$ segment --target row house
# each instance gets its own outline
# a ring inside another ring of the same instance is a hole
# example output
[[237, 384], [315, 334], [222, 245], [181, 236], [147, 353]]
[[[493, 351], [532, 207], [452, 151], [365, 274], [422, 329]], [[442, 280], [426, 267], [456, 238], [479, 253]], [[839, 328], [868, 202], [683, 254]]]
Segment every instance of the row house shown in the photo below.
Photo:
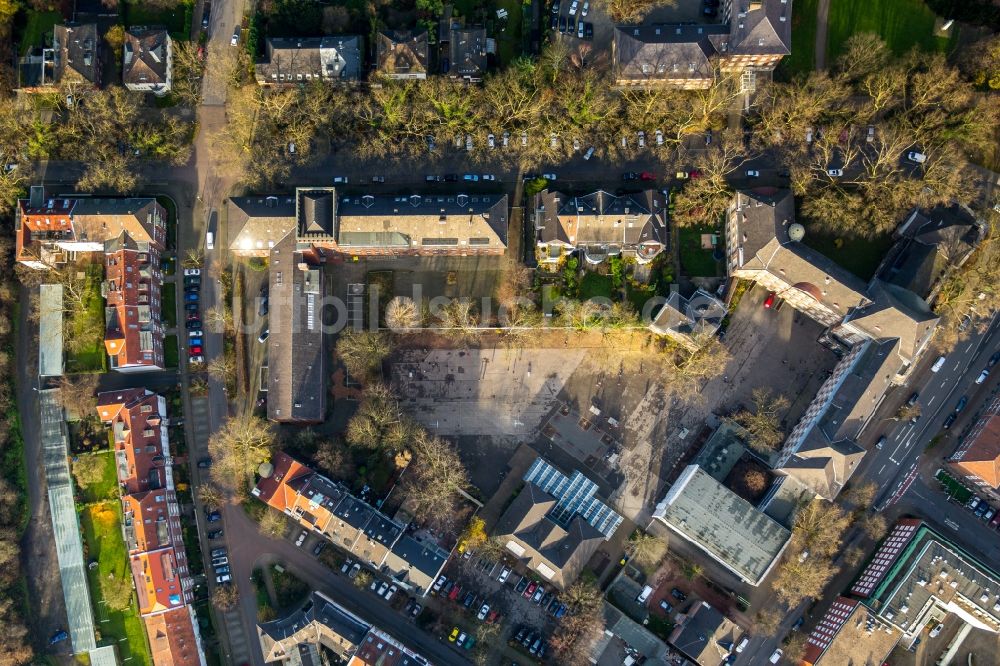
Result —
[[97, 23], [80, 24], [68, 23], [53, 26], [51, 45], [35, 46], [18, 61], [18, 78], [17, 91], [24, 93], [48, 93], [58, 88], [69, 90], [95, 90], [100, 88], [102, 83], [102, 61], [100, 51], [101, 37]]
[[978, 491], [996, 501], [1000, 501], [1000, 396], [992, 400], [968, 433], [961, 441], [957, 449], [948, 460], [954, 470], [971, 485], [975, 485]]
[[357, 35], [335, 35], [320, 37], [281, 38], [269, 38], [265, 40], [265, 58], [254, 66], [257, 83], [263, 86], [281, 86], [302, 85], [315, 82], [332, 83], [342, 83], [355, 82], [362, 76], [364, 39]]
[[418, 540], [406, 533], [405, 527], [349, 493], [343, 486], [328, 479], [284, 453], [279, 452], [272, 457], [270, 473], [263, 476], [251, 493], [272, 508], [286, 514], [304, 528], [312, 531], [369, 566], [390, 576], [396, 584], [421, 596], [425, 596], [447, 561], [448, 553], [432, 543]]
[[102, 293], [106, 302], [106, 318], [105, 346], [112, 369], [122, 372], [162, 369], [164, 365], [163, 349], [164, 329], [161, 320], [161, 300], [162, 278], [159, 247], [148, 242], [136, 242], [123, 232], [121, 237], [105, 242], [105, 279], [102, 286]]
[[137, 388], [98, 394], [97, 415], [111, 430], [122, 505], [122, 529], [138, 600], [139, 611], [145, 625], [155, 665], [205, 666], [205, 661], [196, 617], [192, 606], [193, 594], [172, 471], [172, 460], [167, 428], [165, 399], [145, 389]]

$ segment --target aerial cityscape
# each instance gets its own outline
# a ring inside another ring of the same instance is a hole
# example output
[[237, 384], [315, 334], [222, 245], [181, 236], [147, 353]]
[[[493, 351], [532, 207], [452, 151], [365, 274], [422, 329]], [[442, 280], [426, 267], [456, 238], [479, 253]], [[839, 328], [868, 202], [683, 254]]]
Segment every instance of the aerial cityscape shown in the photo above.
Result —
[[0, 0], [0, 626], [0, 666], [583, 666], [959, 666], [1000, 665], [1000, 0]]

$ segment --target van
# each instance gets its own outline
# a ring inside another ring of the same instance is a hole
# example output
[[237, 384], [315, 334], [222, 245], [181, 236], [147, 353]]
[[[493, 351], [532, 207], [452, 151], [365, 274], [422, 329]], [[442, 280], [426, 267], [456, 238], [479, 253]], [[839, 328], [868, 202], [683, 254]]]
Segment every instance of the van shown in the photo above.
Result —
[[653, 588], [647, 585], [643, 588], [641, 592], [636, 598], [636, 602], [640, 604], [645, 604], [648, 599], [653, 592]]
[[749, 644], [750, 640], [748, 636], [744, 636], [740, 642], [739, 642], [735, 648], [735, 653], [742, 653], [746, 648]]
[[922, 164], [927, 161], [927, 156], [921, 152], [912, 151], [907, 154], [907, 158], [911, 161], [915, 163]]
[[214, 234], [211, 230], [206, 233], [206, 250], [214, 250]]
[[941, 356], [935, 362], [931, 368], [931, 371], [936, 373], [942, 368], [946, 360], [946, 356]]

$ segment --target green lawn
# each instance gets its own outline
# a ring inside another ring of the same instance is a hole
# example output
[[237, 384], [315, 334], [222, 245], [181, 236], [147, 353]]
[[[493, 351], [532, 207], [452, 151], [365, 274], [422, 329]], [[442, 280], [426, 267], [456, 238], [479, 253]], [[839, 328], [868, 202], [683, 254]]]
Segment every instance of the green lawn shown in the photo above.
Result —
[[102, 638], [100, 645], [117, 644], [123, 662], [133, 666], [147, 666], [152, 662], [144, 627], [138, 612], [134, 596], [131, 607], [124, 611], [110, 611], [103, 602], [100, 584], [100, 579], [111, 574], [118, 576], [132, 576], [128, 564], [127, 553], [120, 528], [121, 512], [118, 502], [108, 502], [103, 504], [86, 507], [79, 513], [88, 560], [97, 560], [98, 566], [88, 570], [88, 579], [94, 604], [95, 616]]
[[102, 473], [100, 481], [81, 489], [81, 495], [84, 503], [102, 502], [116, 499], [118, 482], [115, 466], [115, 458], [112, 451], [102, 451], [94, 454], [86, 454], [99, 458], [102, 462]]
[[54, 25], [63, 21], [61, 13], [57, 11], [38, 12], [33, 10], [27, 12], [26, 23], [21, 35], [21, 55], [26, 55], [31, 48], [41, 46], [47, 43], [51, 44], [52, 34]]
[[628, 283], [626, 289], [627, 293], [627, 297], [633, 306], [636, 312], [641, 315], [645, 305], [649, 300], [657, 295], [655, 285], [646, 285], [638, 287]]
[[193, 3], [192, 0], [183, 0], [172, 7], [162, 8], [148, 6], [140, 3], [126, 2], [120, 4], [122, 21], [127, 28], [134, 26], [165, 26], [170, 34], [172, 39], [185, 41], [189, 39]]
[[[494, 33], [497, 39], [498, 54], [501, 65], [506, 66], [522, 54], [524, 46], [522, 28], [523, 21], [522, 17], [523, 7], [521, 0], [498, 0], [495, 7], [506, 9], [508, 13], [505, 27], [503, 21], [496, 19], [495, 10], [491, 18], [494, 20]], [[543, 16], [543, 20], [547, 20], [547, 16]]]
[[957, 501], [964, 504], [971, 499], [972, 493], [963, 485], [945, 472], [941, 471], [937, 476], [937, 478], [945, 490]]
[[817, 29], [816, 20], [818, 0], [796, 0], [792, 14], [792, 45], [791, 54], [781, 62], [781, 68], [791, 74], [807, 73], [813, 70], [815, 66], [815, 45]]
[[586, 300], [597, 297], [611, 298], [613, 293], [612, 280], [611, 276], [599, 274], [595, 272], [587, 271], [580, 283], [579, 292], [579, 296], [580, 300]]
[[[891, 50], [897, 54], [903, 54], [916, 45], [925, 50], [935, 50], [948, 51], [957, 40], [958, 30], [953, 30], [952, 39], [934, 37], [935, 15], [922, 0], [834, 0], [830, 5], [828, 19], [827, 50], [828, 65], [832, 65], [843, 50], [844, 43], [851, 35], [862, 32], [875, 32], [885, 40]], [[801, 11], [802, 1], [796, 3], [796, 13]]]
[[[682, 271], [690, 277], [715, 277], [718, 273], [718, 263], [713, 257], [713, 250], [701, 249], [701, 234], [706, 233], [714, 233], [714, 228], [706, 226], [697, 226], [695, 227], [687, 227], [679, 229], [680, 259]], [[722, 242], [721, 236], [718, 242]]]
[[164, 337], [164, 360], [166, 368], [177, 368], [179, 364], [179, 357], [178, 340], [177, 336], [172, 334]]
[[821, 253], [852, 273], [866, 281], [873, 277], [880, 262], [893, 243], [892, 236], [888, 234], [871, 239], [842, 237], [819, 233], [815, 230], [818, 225], [809, 224], [803, 243]]
[[101, 284], [103, 277], [103, 264], [96, 263], [86, 267], [86, 294], [83, 299], [85, 307], [67, 316], [65, 334], [84, 342], [76, 353], [68, 352], [66, 368], [67, 373], [90, 373], [107, 371], [107, 360], [103, 339], [105, 328], [104, 300], [101, 294]]
[[176, 283], [172, 282], [167, 282], [162, 285], [161, 296], [161, 318], [166, 328], [173, 328], [177, 326], [176, 313]]

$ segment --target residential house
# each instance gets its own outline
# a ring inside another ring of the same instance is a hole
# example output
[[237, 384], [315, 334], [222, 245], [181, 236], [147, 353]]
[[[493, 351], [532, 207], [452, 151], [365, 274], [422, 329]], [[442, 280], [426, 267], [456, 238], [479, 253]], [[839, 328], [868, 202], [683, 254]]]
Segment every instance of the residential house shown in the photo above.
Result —
[[166, 424], [166, 400], [162, 397], [140, 387], [99, 393], [96, 411], [99, 419], [110, 426], [122, 504], [122, 527], [139, 608], [150, 645], [154, 666], [206, 666], [198, 622], [191, 603], [193, 596], [172, 470], [172, 460]]
[[578, 250], [589, 264], [599, 264], [611, 256], [633, 256], [639, 264], [649, 263], [668, 247], [667, 216], [667, 200], [661, 193], [652, 189], [639, 193], [616, 196], [602, 190], [583, 196], [572, 196], [556, 191], [544, 190], [534, 197], [534, 218], [540, 262], [557, 263], [563, 255]]
[[967, 435], [960, 442], [958, 447], [948, 460], [955, 471], [976, 487], [979, 492], [991, 497], [996, 501], [1000, 501], [1000, 398], [994, 398], [982, 413]]
[[313, 591], [301, 608], [282, 618], [258, 624], [258, 636], [265, 663], [282, 662], [309, 664], [320, 664], [319, 650], [321, 646], [333, 652], [342, 660], [350, 660], [372, 627], [367, 623], [322, 593]]
[[399, 80], [416, 79], [427, 79], [429, 58], [428, 35], [426, 30], [417, 31], [403, 30], [382, 30], [377, 35], [377, 70], [386, 77]]
[[319, 535], [372, 568], [389, 576], [399, 586], [422, 596], [426, 594], [447, 560], [447, 553], [432, 543], [405, 533], [406, 528], [348, 492], [346, 488], [326, 478], [280, 451], [273, 456], [271, 465], [252, 491], [253, 495], [273, 508], [283, 512], [304, 527]]
[[791, 49], [791, 0], [727, 0], [723, 4], [720, 24], [710, 25], [684, 25], [616, 26], [612, 43], [612, 76], [616, 87], [655, 87], [668, 86], [689, 89], [708, 88], [715, 79], [717, 68], [743, 75], [743, 87], [752, 89], [756, 72], [770, 72]]
[[[890, 625], [901, 633], [900, 640], [903, 647], [910, 648], [931, 628], [953, 616], [960, 622], [993, 634], [1000, 633], [1000, 576], [991, 563], [981, 561], [944, 535], [937, 532], [918, 519], [900, 519], [870, 559], [867, 565], [850, 589], [850, 593], [861, 600], [878, 619], [881, 625]], [[809, 644], [823, 648], [823, 637], [813, 633]]]
[[705, 601], [695, 601], [687, 611], [676, 615], [676, 624], [668, 639], [669, 644], [682, 653], [685, 657], [699, 666], [716, 666], [725, 662], [731, 653], [741, 632], [740, 628]]
[[392, 636], [377, 627], [373, 627], [364, 639], [354, 655], [347, 664], [347, 666], [424, 666], [429, 663], [426, 658], [405, 646]]
[[724, 303], [702, 289], [698, 289], [690, 298], [685, 298], [678, 292], [672, 292], [667, 298], [649, 327], [655, 333], [669, 337], [691, 351], [696, 351], [719, 330], [728, 312]]
[[126, 32], [122, 58], [123, 82], [127, 89], [140, 92], [150, 92], [158, 96], [163, 96], [171, 90], [173, 74], [172, 51], [172, 42], [165, 28], [149, 28], [133, 27]]
[[124, 231], [135, 243], [146, 243], [160, 251], [166, 246], [166, 210], [152, 198], [56, 197], [47, 195], [43, 186], [31, 186], [28, 199], [18, 199], [15, 222], [15, 260], [31, 268], [42, 270], [84, 257], [105, 252], [105, 241], [119, 238]]
[[597, 486], [578, 471], [568, 478], [542, 458], [537, 458], [524, 476], [525, 486], [498, 521], [493, 534], [502, 541], [508, 551], [558, 589], [563, 590], [570, 586], [602, 543], [612, 536], [623, 519], [596, 497]]
[[81, 25], [71, 23], [54, 25], [51, 48], [43, 46], [34, 49], [25, 57], [20, 59], [18, 65], [18, 91], [28, 93], [50, 93], [54, 88], [61, 87], [71, 94], [73, 90], [96, 89], [101, 88], [102, 74], [100, 50], [101, 38], [97, 24], [93, 23]]
[[696, 546], [743, 582], [756, 586], [761, 584], [783, 553], [790, 539], [790, 531], [724, 486], [698, 465], [688, 465], [672, 486], [663, 500], [656, 505], [653, 516], [673, 532]]
[[474, 82], [481, 81], [488, 68], [488, 42], [485, 27], [468, 27], [461, 17], [452, 17], [449, 5], [440, 21], [440, 39], [442, 51], [446, 48], [447, 56], [442, 59], [441, 72], [453, 78]]
[[163, 344], [164, 331], [161, 319], [161, 288], [162, 278], [159, 247], [154, 243], [135, 241], [124, 231], [119, 237], [105, 242], [105, 278], [102, 289], [106, 302], [106, 315], [105, 346], [112, 369], [122, 372], [153, 370], [165, 368]]
[[363, 63], [363, 37], [356, 35], [337, 35], [333, 36], [294, 38], [269, 38], [265, 39], [266, 57], [255, 65], [255, 74], [258, 84], [272, 86], [300, 85], [313, 81], [321, 81], [325, 83], [354, 82], [360, 80]]

